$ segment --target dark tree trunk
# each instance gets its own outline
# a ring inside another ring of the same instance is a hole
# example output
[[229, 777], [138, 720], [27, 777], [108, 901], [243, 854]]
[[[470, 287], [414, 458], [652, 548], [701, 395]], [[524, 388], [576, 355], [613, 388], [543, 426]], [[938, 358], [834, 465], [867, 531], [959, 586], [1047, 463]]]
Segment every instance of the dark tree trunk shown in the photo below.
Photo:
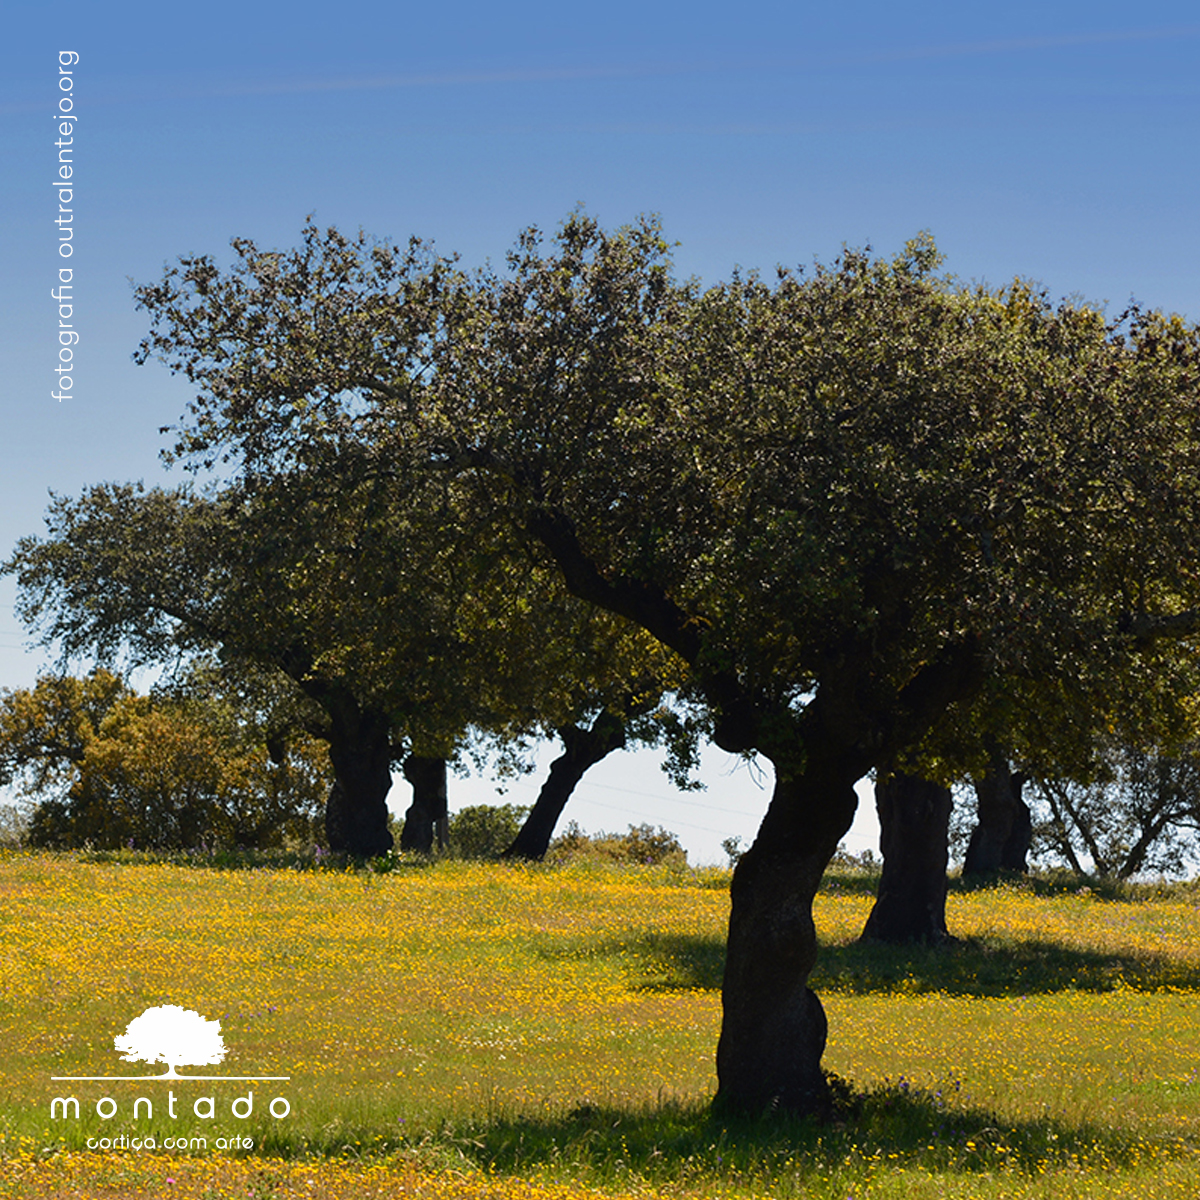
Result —
[[410, 754], [404, 761], [403, 774], [414, 790], [412, 802], [406, 813], [400, 841], [401, 849], [432, 854], [435, 838], [439, 849], [444, 849], [447, 841], [448, 821], [448, 801], [446, 761], [442, 758]]
[[774, 795], [755, 842], [736, 865], [731, 886], [731, 910], [723, 986], [723, 1020], [717, 1054], [718, 1092], [714, 1104], [727, 1110], [756, 1113], [775, 1108], [827, 1117], [831, 1106], [830, 1091], [820, 1066], [828, 1028], [820, 1000], [806, 985], [818, 952], [811, 906], [825, 868], [854, 817], [856, 771], [818, 776], [811, 772], [797, 779], [777, 778]]
[[394, 845], [389, 831], [386, 798], [391, 786], [391, 759], [390, 722], [378, 714], [360, 712], [356, 705], [348, 704], [331, 713], [331, 727], [327, 737], [335, 781], [326, 805], [325, 830], [331, 851], [367, 858], [386, 854]]
[[854, 785], [871, 767], [892, 761], [900, 748], [915, 744], [952, 699], [969, 694], [980, 678], [977, 645], [970, 642], [951, 647], [920, 671], [891, 702], [888, 721], [870, 721], [857, 709], [856, 672], [847, 669], [822, 687], [801, 716], [769, 708], [733, 710], [734, 720], [717, 722], [713, 740], [732, 753], [754, 746], [774, 762], [776, 790], [754, 843], [737, 864], [731, 884], [731, 909], [723, 990], [723, 1021], [717, 1055], [717, 1107], [752, 1113], [774, 1108], [827, 1117], [833, 1101], [821, 1065], [827, 1027], [823, 1007], [806, 984], [818, 954], [812, 904], [824, 871], [853, 820], [857, 802]]
[[503, 853], [502, 857], [538, 861], [544, 857], [557, 823], [572, 792], [587, 770], [609, 754], [625, 745], [625, 729], [620, 719], [607, 710], [602, 710], [588, 731], [570, 725], [559, 730], [565, 752], [554, 761], [536, 801], [514, 841]]
[[952, 801], [949, 789], [915, 776], [901, 774], [889, 776], [875, 786], [876, 804], [880, 822], [883, 871], [878, 896], [863, 930], [862, 939], [894, 944], [910, 942], [935, 943], [949, 938], [945, 917], [947, 889], [948, 833]]
[[987, 875], [1002, 869], [1024, 873], [1027, 869], [1027, 859], [1032, 837], [1032, 822], [1030, 809], [1021, 796], [1026, 776], [1012, 771], [1007, 758], [997, 753], [993, 758], [988, 772], [974, 781], [978, 804], [978, 821], [971, 835], [963, 870], [964, 877]]
[[1015, 807], [1012, 826], [1003, 846], [1001, 856], [1001, 869], [1025, 874], [1028, 870], [1028, 856], [1032, 841], [1032, 812], [1021, 794], [1027, 777], [1019, 773], [1012, 773], [1011, 784], [1015, 800]]

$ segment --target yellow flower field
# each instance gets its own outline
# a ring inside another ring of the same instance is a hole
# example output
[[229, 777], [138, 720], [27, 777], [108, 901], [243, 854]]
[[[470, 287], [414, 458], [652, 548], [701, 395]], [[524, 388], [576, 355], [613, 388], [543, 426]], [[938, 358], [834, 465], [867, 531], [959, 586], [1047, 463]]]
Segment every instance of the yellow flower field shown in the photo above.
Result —
[[[714, 873], [607, 867], [528, 868], [452, 862], [402, 866], [390, 873], [258, 869], [220, 871], [11, 853], [0, 860], [5, 919], [0, 940], [0, 1065], [5, 1091], [0, 1196], [593, 1196], [1194, 1196], [1200, 1193], [1200, 953], [1196, 893], [1133, 902], [1006, 888], [951, 894], [949, 925], [962, 942], [946, 951], [857, 947], [871, 897], [836, 880], [817, 902], [823, 953], [814, 982], [831, 1019], [826, 1064], [860, 1093], [857, 1116], [828, 1129], [783, 1120], [735, 1127], [709, 1117], [727, 889]], [[52, 1081], [51, 1076], [155, 1076], [164, 1066], [122, 1062], [112, 1041], [147, 1006], [177, 1004], [220, 1021], [228, 1057], [218, 1068], [182, 1067], [184, 1075], [288, 1076], [287, 1081]], [[251, 1116], [235, 1116], [230, 1101], [253, 1093]], [[185, 1156], [161, 1148], [178, 1136], [194, 1146]], [[212, 1118], [193, 1111], [199, 1096], [213, 1095]]]

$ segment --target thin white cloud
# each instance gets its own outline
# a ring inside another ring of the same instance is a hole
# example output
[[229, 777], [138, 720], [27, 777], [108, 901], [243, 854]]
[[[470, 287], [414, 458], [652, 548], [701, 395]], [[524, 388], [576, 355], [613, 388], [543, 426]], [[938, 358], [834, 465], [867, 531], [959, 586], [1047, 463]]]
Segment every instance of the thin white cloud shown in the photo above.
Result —
[[674, 74], [708, 69], [691, 66], [664, 67], [660, 66], [609, 66], [428, 73], [406, 75], [295, 80], [247, 84], [233, 83], [216, 90], [215, 94], [234, 95], [326, 92], [333, 91], [399, 89], [554, 82], [609, 78]]
[[876, 62], [942, 58], [971, 57], [1088, 46], [1191, 38], [1200, 33], [1200, 24], [1161, 29], [1132, 30], [1040, 37], [1002, 39], [989, 41], [886, 51], [866, 55], [864, 61]]
[[664, 77], [687, 74], [731, 74], [750, 70], [760, 73], [797, 70], [826, 71], [851, 66], [925, 60], [979, 57], [1081, 47], [1193, 38], [1200, 34], [1200, 24], [1165, 28], [1084, 33], [878, 50], [797, 60], [631, 64], [495, 70], [433, 72], [413, 74], [243, 83], [231, 83], [211, 93], [228, 95], [312, 93], [354, 90], [390, 90], [567, 82], [622, 78]]
[[[822, 74], [851, 68], [914, 61], [997, 56], [1080, 47], [1190, 39], [1200, 35], [1200, 23], [1175, 27], [1069, 34], [874, 50], [868, 47], [851, 53], [821, 53], [816, 49], [803, 59], [716, 60], [481, 70], [436, 71], [406, 74], [258, 80], [232, 79], [217, 83], [195, 81], [193, 86], [177, 83], [165, 91], [154, 79], [154, 98], [199, 99], [221, 96], [255, 96], [540, 84], [628, 78], [658, 78], [686, 75], [730, 75], [748, 72], [759, 74], [799, 72]], [[94, 101], [98, 105], [145, 102], [140, 93], [148, 81], [139, 80], [134, 91], [118, 84], [115, 92], [97, 94]], [[0, 104], [0, 116], [43, 109], [45, 103], [28, 101]]]

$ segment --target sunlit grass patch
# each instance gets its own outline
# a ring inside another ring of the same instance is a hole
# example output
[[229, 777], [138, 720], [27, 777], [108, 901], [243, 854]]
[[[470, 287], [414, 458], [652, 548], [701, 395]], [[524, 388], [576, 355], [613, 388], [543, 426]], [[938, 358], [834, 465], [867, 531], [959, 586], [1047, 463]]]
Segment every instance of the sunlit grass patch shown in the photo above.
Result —
[[[76, 861], [66, 856], [0, 856], [6, 920], [0, 932], [0, 1072], [5, 1080], [0, 1195], [407, 1196], [583, 1197], [593, 1195], [875, 1197], [1195, 1196], [1200, 1193], [1200, 968], [1195, 892], [1116, 899], [1022, 885], [950, 893], [949, 922], [960, 942], [941, 950], [857, 946], [871, 895], [838, 879], [816, 902], [822, 954], [814, 980], [831, 1020], [826, 1063], [849, 1082], [858, 1100], [839, 1123], [717, 1121], [710, 1113], [728, 896], [719, 873], [597, 865], [534, 868], [461, 862], [360, 871]], [[99, 1092], [79, 1083], [80, 1121], [50, 1120], [51, 1075], [139, 1073], [117, 1058], [111, 1040], [146, 1006], [177, 1002], [222, 1022], [230, 1074], [288, 1074], [289, 1117], [275, 1120], [264, 1109], [274, 1090], [257, 1091], [253, 1118], [234, 1122], [225, 1110], [209, 1123], [190, 1112], [202, 1084], [179, 1082], [180, 1116], [168, 1123], [157, 1093], [153, 1120], [132, 1123], [132, 1098], [157, 1084], [106, 1084], [122, 1115], [106, 1122], [93, 1111]], [[88, 1153], [86, 1137], [135, 1129], [210, 1137], [204, 1155]], [[254, 1150], [232, 1158], [210, 1145], [218, 1133], [253, 1137]]]

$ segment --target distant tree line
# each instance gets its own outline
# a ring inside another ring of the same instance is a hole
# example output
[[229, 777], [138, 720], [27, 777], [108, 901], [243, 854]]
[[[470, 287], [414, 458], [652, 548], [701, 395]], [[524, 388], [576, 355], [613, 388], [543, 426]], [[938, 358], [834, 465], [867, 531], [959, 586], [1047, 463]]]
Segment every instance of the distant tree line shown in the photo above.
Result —
[[33, 688], [0, 693], [0, 781], [33, 799], [23, 836], [33, 846], [155, 849], [256, 848], [311, 842], [319, 824], [332, 777], [324, 745], [303, 732], [257, 725], [245, 706], [207, 688], [196, 674], [176, 694], [140, 695], [109, 671], [99, 669], [83, 679], [66, 676], [41, 678]]

